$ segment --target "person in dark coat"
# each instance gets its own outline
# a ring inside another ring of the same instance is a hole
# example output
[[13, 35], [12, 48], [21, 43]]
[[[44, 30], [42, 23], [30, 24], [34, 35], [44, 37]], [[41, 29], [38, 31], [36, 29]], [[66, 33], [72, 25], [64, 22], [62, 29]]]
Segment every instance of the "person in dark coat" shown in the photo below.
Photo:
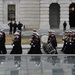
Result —
[[51, 38], [52, 30], [48, 30], [48, 38], [47, 43], [50, 43]]
[[13, 34], [12, 33], [13, 26], [12, 19], [10, 23], [8, 23], [9, 28], [10, 26], [9, 34]]
[[13, 33], [17, 32], [16, 31], [17, 25], [16, 20], [13, 25]]
[[53, 47], [56, 51], [56, 52], [55, 54], [57, 54], [56, 46], [57, 48], [57, 42], [56, 37], [54, 31], [50, 31], [52, 30], [48, 31], [49, 34], [48, 37], [49, 35], [47, 43], [49, 43], [47, 44], [51, 43]]
[[54, 31], [50, 31], [52, 32], [49, 32], [48, 42], [46, 43], [51, 43], [54, 49], [56, 49], [57, 45], [57, 42], [56, 37]]
[[64, 40], [63, 38], [64, 44], [62, 49], [63, 53], [68, 54], [72, 54], [73, 52], [73, 46], [72, 35], [72, 31], [69, 30], [67, 33], [67, 36], [66, 34]]
[[[31, 47], [28, 53], [29, 54], [42, 54], [41, 49], [40, 38], [38, 33], [37, 32], [33, 32], [32, 36], [31, 43], [30, 42]], [[35, 56], [31, 57], [30, 61], [31, 61], [35, 62], [36, 66], [39, 66], [41, 61], [41, 60], [40, 56]]]
[[22, 27], [23, 25], [19, 20], [18, 26], [18, 30], [22, 31]]
[[73, 44], [72, 49], [72, 54], [75, 54], [75, 30], [73, 30], [72, 33], [72, 46]]
[[65, 32], [67, 24], [65, 20], [63, 24], [63, 29]]
[[12, 46], [13, 44], [12, 52], [11, 50], [10, 54], [22, 54], [22, 49], [20, 39], [21, 41], [20, 36], [20, 35], [17, 31], [16, 33], [15, 31], [14, 38]]
[[[13, 46], [12, 51], [11, 50], [10, 54], [22, 54], [21, 39], [20, 36], [21, 36], [19, 32], [15, 32], [14, 35], [13, 45], [12, 43]], [[21, 60], [21, 56], [14, 56], [14, 63], [18, 70], [19, 68], [20, 70], [21, 63], [20, 65]]]
[[51, 37], [51, 43], [54, 48], [55, 50], [57, 46], [57, 43], [55, 35], [56, 34], [52, 34]]
[[7, 53], [5, 45], [6, 37], [5, 33], [1, 30], [0, 31], [0, 54], [6, 54]]
[[68, 33], [67, 29], [64, 33], [63, 38], [62, 37], [63, 43], [64, 43], [62, 48], [61, 51], [64, 52], [66, 46], [68, 34]]
[[41, 49], [40, 38], [38, 33], [37, 32], [33, 32], [32, 36], [31, 43], [30, 42], [31, 47], [28, 53], [29, 54], [42, 54]]
[[19, 30], [16, 31], [19, 33], [20, 43], [21, 45], [21, 31]]

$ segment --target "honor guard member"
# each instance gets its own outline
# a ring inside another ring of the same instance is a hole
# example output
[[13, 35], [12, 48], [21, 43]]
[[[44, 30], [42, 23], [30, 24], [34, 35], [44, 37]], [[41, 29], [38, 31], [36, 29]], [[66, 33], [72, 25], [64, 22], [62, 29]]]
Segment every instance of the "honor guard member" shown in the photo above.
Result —
[[22, 31], [22, 27], [23, 25], [19, 20], [18, 26], [18, 30]]
[[41, 49], [40, 38], [38, 33], [37, 32], [33, 32], [30, 44], [31, 46], [30, 50], [29, 50], [28, 54], [42, 54]]
[[69, 30], [69, 45], [68, 54], [72, 54], [73, 49], [73, 45], [72, 36], [72, 30]]
[[72, 49], [73, 45], [72, 38], [71, 36], [72, 32], [71, 30], [68, 30], [68, 34], [66, 40], [65, 38], [66, 42], [64, 50], [64, 53], [67, 54], [71, 54], [72, 53]]
[[7, 53], [5, 45], [6, 37], [5, 32], [4, 34], [3, 30], [0, 30], [0, 54], [6, 54]]
[[69, 31], [67, 29], [65, 32], [65, 36], [63, 40], [64, 42], [63, 48], [62, 49], [63, 53], [68, 54], [68, 50], [69, 42]]
[[12, 42], [13, 47], [11, 52], [9, 53], [12, 54], [22, 54], [22, 49], [20, 39], [20, 34], [17, 32], [15, 32], [14, 37], [13, 44]]
[[21, 44], [21, 31], [19, 30], [16, 31], [19, 33], [20, 42]]
[[68, 36], [68, 31], [67, 29], [64, 33], [63, 37], [62, 41], [63, 39], [63, 46], [61, 51], [64, 53], [66, 47]]
[[56, 53], [54, 54], [57, 54], [57, 50], [56, 50], [57, 44], [56, 35], [55, 37], [55, 32], [53, 30], [49, 30], [48, 33], [49, 33], [48, 42], [46, 43], [51, 43], [53, 47], [56, 51]]
[[13, 33], [17, 32], [16, 31], [17, 25], [16, 20], [13, 25]]
[[50, 43], [51, 38], [52, 30], [48, 30], [48, 39], [47, 43]]
[[55, 37], [55, 32], [51, 30], [50, 32], [49, 30], [49, 35], [48, 42], [49, 44], [50, 42], [55, 50], [57, 46], [56, 35]]
[[10, 23], [8, 23], [9, 28], [10, 26], [9, 34], [12, 34], [13, 24], [11, 19]]
[[[21, 39], [21, 32], [18, 30], [19, 31], [15, 32], [14, 36], [13, 45], [12, 43], [13, 47], [12, 50], [10, 54], [22, 54]], [[18, 68], [16, 69], [20, 69], [21, 63], [20, 64], [21, 60], [21, 56], [15, 56], [14, 59], [15, 66]]]
[[57, 46], [57, 42], [54, 30], [51, 35], [51, 43], [54, 48], [55, 50]]
[[73, 54], [75, 54], [75, 30], [72, 30], [72, 39], [73, 43], [72, 50], [73, 48], [72, 53]]

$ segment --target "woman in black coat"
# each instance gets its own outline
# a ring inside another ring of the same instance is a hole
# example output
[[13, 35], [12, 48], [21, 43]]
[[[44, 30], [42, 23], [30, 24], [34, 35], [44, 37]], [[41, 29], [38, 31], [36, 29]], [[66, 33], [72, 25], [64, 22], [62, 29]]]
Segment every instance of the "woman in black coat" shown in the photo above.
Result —
[[21, 41], [20, 35], [17, 31], [14, 35], [14, 38], [12, 46], [13, 44], [13, 46], [12, 50], [10, 54], [22, 54], [22, 49], [20, 39]]

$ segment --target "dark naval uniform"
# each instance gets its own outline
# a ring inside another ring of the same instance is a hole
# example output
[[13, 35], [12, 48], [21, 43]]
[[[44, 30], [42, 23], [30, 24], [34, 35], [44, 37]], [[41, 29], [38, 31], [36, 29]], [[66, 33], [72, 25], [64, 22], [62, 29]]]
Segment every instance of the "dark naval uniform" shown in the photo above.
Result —
[[75, 35], [74, 33], [72, 40], [73, 41], [72, 44], [73, 45], [72, 48], [72, 54], [75, 54]]
[[[21, 40], [19, 36], [19, 33], [16, 32], [15, 35], [16, 36], [13, 41], [13, 46], [12, 50], [10, 54], [22, 54], [22, 52], [21, 41], [19, 40]], [[18, 37], [17, 38], [17, 36], [18, 36]]]
[[55, 50], [57, 46], [57, 43], [55, 35], [52, 35], [51, 39], [51, 43], [54, 48]]
[[31, 47], [28, 53], [29, 54], [42, 54], [41, 49], [40, 38], [38, 37], [39, 38], [36, 37], [37, 33], [38, 32], [34, 32], [32, 36], [31, 44], [30, 42]]
[[2, 31], [0, 31], [0, 53], [2, 54], [6, 54], [7, 53], [5, 45], [5, 39], [6, 37], [4, 32]]
[[63, 53], [68, 54], [75, 54], [74, 50], [75, 51], [74, 49], [75, 49], [74, 46], [75, 48], [75, 44], [74, 35], [72, 35], [72, 31], [68, 31], [67, 35], [65, 37], [67, 38], [64, 38], [64, 44], [62, 50]]
[[51, 43], [53, 47], [56, 51], [56, 52], [55, 54], [57, 54], [56, 46], [57, 48], [57, 43], [55, 35], [52, 33], [53, 34], [49, 35], [48, 40], [47, 44], [48, 42], [48, 44]]

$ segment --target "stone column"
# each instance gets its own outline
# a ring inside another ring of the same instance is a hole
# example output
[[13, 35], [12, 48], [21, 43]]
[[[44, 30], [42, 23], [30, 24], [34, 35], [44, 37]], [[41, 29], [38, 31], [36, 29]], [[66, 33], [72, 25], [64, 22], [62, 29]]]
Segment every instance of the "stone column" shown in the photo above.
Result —
[[70, 2], [67, 0], [66, 1], [62, 0], [63, 1], [59, 1], [60, 7], [60, 30], [63, 30], [63, 24], [65, 20], [67, 22], [67, 26], [66, 29], [70, 29], [69, 20], [69, 6]]
[[40, 28], [38, 29], [50, 29], [49, 20], [49, 0], [41, 0], [40, 3]]
[[0, 24], [3, 24], [3, 0], [0, 0]]
[[39, 6], [40, 2], [39, 4], [40, 0], [21, 0], [20, 3], [20, 20], [24, 25], [25, 23], [25, 27], [28, 28], [33, 28], [31, 29], [35, 28], [39, 28], [40, 23], [39, 25], [40, 21], [39, 23], [40, 19], [40, 15], [39, 17], [40, 13], [39, 7], [40, 8]]

